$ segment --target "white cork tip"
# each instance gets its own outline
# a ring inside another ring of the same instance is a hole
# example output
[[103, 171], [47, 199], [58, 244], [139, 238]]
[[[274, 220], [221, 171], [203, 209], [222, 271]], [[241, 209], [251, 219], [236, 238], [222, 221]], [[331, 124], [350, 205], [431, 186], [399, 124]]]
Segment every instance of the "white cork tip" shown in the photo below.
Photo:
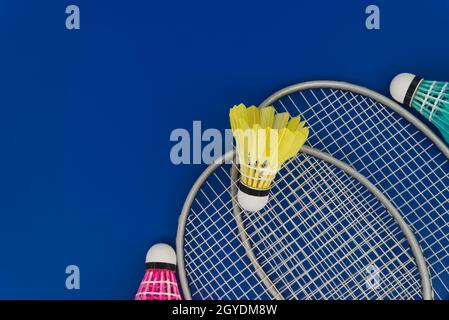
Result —
[[159, 263], [166, 263], [176, 265], [176, 254], [174, 250], [170, 245], [161, 243], [160, 244], [156, 244], [151, 247], [148, 251], [146, 257], [146, 263], [150, 263], [154, 262]]
[[398, 102], [402, 104], [404, 103], [404, 100], [407, 92], [412, 82], [416, 76], [412, 74], [408, 73], [401, 73], [396, 76], [391, 82], [390, 87], [390, 93], [393, 98]]
[[268, 195], [264, 196], [257, 196], [251, 195], [241, 191], [242, 190], [238, 190], [237, 198], [239, 203], [242, 208], [243, 209], [247, 211], [254, 212], [260, 211], [262, 209], [267, 205], [269, 196]]

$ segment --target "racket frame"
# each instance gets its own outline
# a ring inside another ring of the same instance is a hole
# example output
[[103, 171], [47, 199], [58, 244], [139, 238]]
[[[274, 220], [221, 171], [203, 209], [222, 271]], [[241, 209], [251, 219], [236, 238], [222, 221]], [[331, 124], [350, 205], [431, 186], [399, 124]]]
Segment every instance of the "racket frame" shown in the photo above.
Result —
[[[315, 89], [330, 89], [347, 91], [365, 96], [378, 102], [395, 112], [414, 126], [433, 142], [436, 147], [449, 159], [449, 148], [438, 135], [437, 135], [425, 124], [406, 109], [391, 99], [370, 89], [342, 81], [320, 80], [299, 83], [286, 87], [276, 92], [263, 101], [259, 107], [267, 107], [283, 97], [299, 91]], [[176, 245], [177, 245], [177, 254], [179, 274], [181, 285], [186, 299], [191, 299], [190, 291], [187, 283], [184, 265], [184, 234], [186, 221], [191, 205], [198, 191], [203, 183], [221, 164], [231, 160], [234, 156], [234, 151], [232, 150], [219, 158], [204, 171], [197, 180], [191, 189], [184, 204], [179, 220]], [[416, 258], [419, 265], [423, 290], [423, 299], [433, 299], [433, 292], [428, 274], [427, 266], [422, 257], [422, 251], [418, 245], [421, 258]], [[405, 226], [405, 235], [412, 235], [414, 239], [412, 249], [417, 250], [416, 245], [416, 239], [396, 209], [395, 209], [401, 229]], [[235, 176], [237, 170], [232, 166], [231, 176]], [[389, 202], [381, 192], [377, 188], [373, 186], [377, 191], [381, 193], [383, 198]], [[363, 180], [371, 184], [363, 175]], [[422, 275], [427, 272], [427, 277]], [[307, 150], [307, 146], [302, 147]], [[274, 297], [278, 296], [272, 293]]]
[[[398, 224], [409, 244], [415, 259], [419, 272], [421, 280], [422, 296], [423, 300], [433, 300], [433, 292], [426, 262], [418, 242], [413, 233], [399, 213], [383, 193], [372, 184], [369, 180], [347, 164], [334, 158], [328, 154], [307, 146], [303, 146], [300, 152], [315, 157], [328, 163], [342, 170], [355, 179], [368, 189], [382, 204]], [[176, 243], [178, 272], [180, 283], [183, 293], [185, 299], [191, 300], [192, 298], [186, 275], [184, 256], [184, 239], [186, 222], [193, 202], [198, 192], [203, 184], [211, 174], [223, 164], [228, 162], [235, 158], [235, 151], [231, 150], [219, 158], [202, 173], [192, 187], [185, 201], [178, 223], [178, 227]], [[243, 229], [240, 209], [236, 202], [235, 197], [236, 191], [235, 182], [231, 186], [231, 192], [233, 200], [234, 217], [237, 221], [239, 228], [239, 235], [246, 251], [247, 256], [255, 268], [257, 275], [260, 279], [270, 294], [277, 300], [283, 300], [282, 296], [277, 290], [258, 263], [247, 237], [246, 233]], [[231, 171], [231, 181], [237, 180], [237, 170], [233, 164]]]

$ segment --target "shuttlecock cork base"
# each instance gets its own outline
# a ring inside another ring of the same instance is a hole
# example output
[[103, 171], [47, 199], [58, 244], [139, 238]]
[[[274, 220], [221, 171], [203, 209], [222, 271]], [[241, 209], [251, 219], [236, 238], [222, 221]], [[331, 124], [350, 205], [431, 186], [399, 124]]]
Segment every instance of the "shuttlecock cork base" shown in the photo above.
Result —
[[413, 74], [407, 73], [401, 73], [396, 76], [392, 81], [390, 85], [390, 92], [392, 96], [395, 100], [408, 106], [410, 106], [413, 97], [419, 85], [423, 79]]
[[265, 207], [268, 202], [269, 198], [269, 194], [270, 190], [269, 189], [263, 190], [254, 189], [246, 186], [242, 183], [238, 182], [238, 188], [237, 199], [241, 207], [245, 210], [253, 212], [259, 211]]

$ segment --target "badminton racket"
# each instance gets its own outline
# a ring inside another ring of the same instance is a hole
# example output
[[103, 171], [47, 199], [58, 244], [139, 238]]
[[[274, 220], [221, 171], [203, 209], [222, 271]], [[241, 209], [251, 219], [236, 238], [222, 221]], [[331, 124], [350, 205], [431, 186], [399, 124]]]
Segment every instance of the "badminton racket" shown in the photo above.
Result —
[[233, 151], [227, 153], [206, 169], [193, 186], [185, 202], [179, 221], [177, 237], [177, 249], [180, 284], [186, 299], [404, 299], [432, 299], [432, 290], [425, 262], [420, 248], [412, 232], [395, 208], [381, 192], [364, 177], [344, 163], [322, 152], [305, 146], [299, 155], [286, 163], [273, 183], [268, 204], [261, 212], [246, 212], [240, 210], [236, 198], [238, 179], [238, 171], [236, 166], [228, 164], [234, 155]]
[[330, 81], [317, 81], [297, 84], [278, 91], [262, 103], [261, 107], [272, 105], [280, 112], [287, 111], [291, 114], [300, 114], [306, 121], [311, 130], [306, 144], [327, 153], [348, 164], [371, 181], [393, 204], [417, 237], [428, 265], [436, 298], [449, 300], [449, 150], [442, 140], [421, 121], [407, 110], [391, 100], [371, 90], [347, 83]]

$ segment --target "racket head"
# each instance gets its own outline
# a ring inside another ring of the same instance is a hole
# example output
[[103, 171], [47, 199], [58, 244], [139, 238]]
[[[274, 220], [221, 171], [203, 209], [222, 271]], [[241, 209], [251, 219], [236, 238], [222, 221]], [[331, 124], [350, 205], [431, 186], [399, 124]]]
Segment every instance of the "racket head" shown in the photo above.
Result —
[[[274, 182], [267, 208], [257, 213], [241, 212], [235, 200], [237, 179], [232, 165], [214, 163], [205, 170], [190, 191], [179, 220], [177, 240], [178, 265], [180, 282], [186, 299], [320, 299], [431, 298], [430, 281], [421, 251], [413, 235], [395, 209], [383, 195], [361, 175], [343, 163], [321, 152], [304, 146], [302, 153], [285, 165]], [[217, 161], [225, 163], [232, 159], [234, 153], [230, 152]], [[369, 283], [377, 277], [381, 281], [379, 285]]]
[[351, 166], [367, 178], [383, 193], [387, 196], [416, 235], [428, 264], [436, 297], [440, 299], [449, 299], [449, 148], [434, 132], [407, 108], [376, 92], [350, 83], [330, 81], [312, 81], [293, 85], [280, 90], [265, 100], [259, 107], [273, 105], [278, 112], [286, 111], [292, 114], [298, 114], [306, 120], [311, 132], [306, 144], [327, 153]]

